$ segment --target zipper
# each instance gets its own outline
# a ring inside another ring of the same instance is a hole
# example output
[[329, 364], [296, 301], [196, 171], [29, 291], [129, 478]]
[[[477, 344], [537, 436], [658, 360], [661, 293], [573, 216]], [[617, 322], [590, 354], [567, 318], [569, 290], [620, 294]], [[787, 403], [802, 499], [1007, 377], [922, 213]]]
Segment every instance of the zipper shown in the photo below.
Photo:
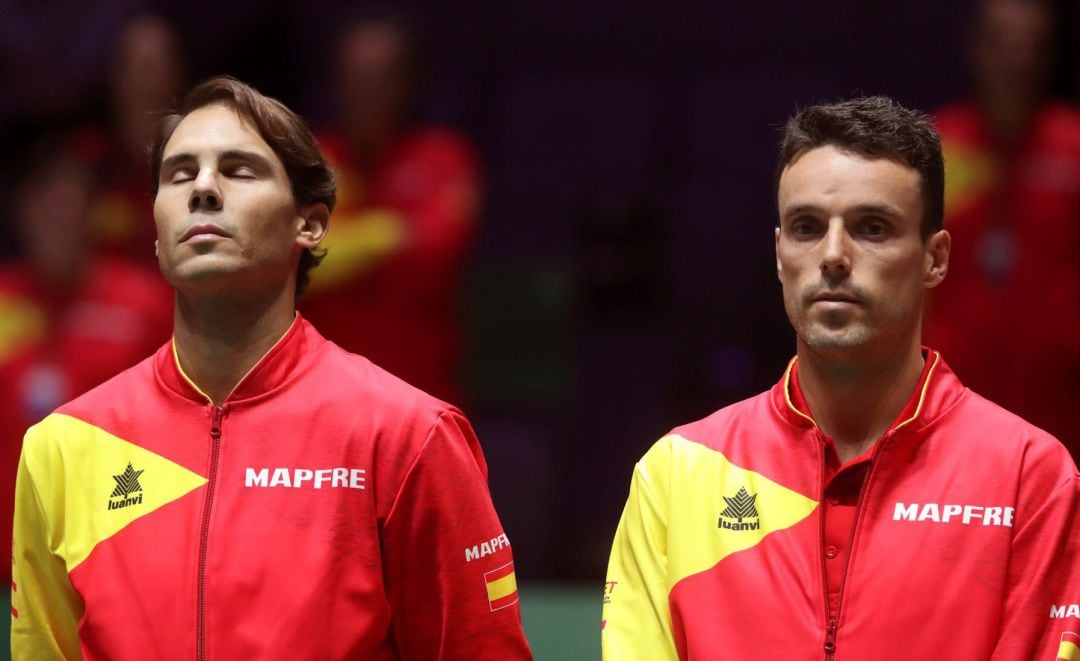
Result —
[[827, 661], [833, 661], [835, 654], [835, 637], [838, 621], [835, 617], [829, 620], [826, 633], [826, 639], [824, 645]]
[[196, 635], [196, 656], [198, 661], [204, 661], [206, 657], [206, 622], [206, 597], [205, 593], [207, 552], [211, 510], [213, 503], [221, 434], [221, 424], [224, 411], [223, 407], [213, 406], [210, 432], [211, 444], [211, 454], [207, 488], [203, 512], [201, 528], [197, 572], [197, 612]]
[[[868, 491], [877, 462], [878, 457], [883, 447], [892, 437], [891, 430], [876, 442], [871, 458], [871, 463], [863, 480], [856, 503], [854, 519], [849, 538], [838, 590], [837, 599], [836, 617], [832, 616], [829, 606], [828, 583], [824, 554], [822, 553], [821, 562], [827, 623], [825, 646], [826, 661], [833, 661], [836, 653], [836, 636], [839, 615], [842, 609], [844, 591], [848, 571], [854, 555], [854, 540], [859, 526], [864, 500]], [[824, 442], [821, 438], [821, 478], [821, 495], [823, 503], [825, 496], [825, 457]], [[819, 517], [821, 540], [819, 547], [824, 543], [825, 529], [824, 516]]]
[[[837, 626], [837, 620], [833, 618], [830, 611], [828, 581], [826, 565], [827, 561], [822, 550], [825, 539], [825, 518], [823, 508], [819, 519], [819, 540], [818, 549], [821, 554], [820, 561], [824, 601], [824, 609], [827, 623], [826, 636], [824, 644], [825, 657], [827, 661], [832, 661], [835, 653], [835, 634]], [[826, 484], [826, 444], [823, 433], [818, 429], [814, 431], [818, 437], [820, 456], [820, 486], [821, 502], [824, 509]]]

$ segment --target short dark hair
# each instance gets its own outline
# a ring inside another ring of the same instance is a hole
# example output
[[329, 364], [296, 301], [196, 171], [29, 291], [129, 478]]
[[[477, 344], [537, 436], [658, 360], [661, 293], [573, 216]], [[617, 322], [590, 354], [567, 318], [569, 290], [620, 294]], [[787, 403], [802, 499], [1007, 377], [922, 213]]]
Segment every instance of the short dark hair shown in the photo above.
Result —
[[831, 146], [867, 157], [886, 158], [916, 170], [920, 174], [924, 213], [921, 225], [921, 236], [925, 239], [943, 227], [944, 201], [944, 163], [940, 137], [930, 117], [921, 111], [908, 109], [887, 96], [871, 96], [852, 99], [830, 104], [810, 106], [799, 111], [786, 123], [780, 148], [776, 184], [785, 168], [808, 151], [825, 146]]
[[[220, 104], [231, 108], [252, 124], [282, 162], [290, 183], [294, 199], [300, 207], [321, 202], [332, 212], [336, 201], [336, 184], [334, 175], [320, 152], [318, 144], [306, 122], [302, 118], [279, 101], [263, 95], [252, 87], [230, 76], [217, 76], [200, 83], [185, 96], [177, 109], [163, 116], [160, 121], [159, 130], [149, 149], [151, 191], [155, 198], [158, 191], [160, 170], [165, 146], [180, 122], [190, 113], [205, 106]], [[299, 299], [310, 280], [309, 271], [320, 263], [326, 251], [322, 249], [306, 249], [301, 255], [298, 266], [295, 295]]]

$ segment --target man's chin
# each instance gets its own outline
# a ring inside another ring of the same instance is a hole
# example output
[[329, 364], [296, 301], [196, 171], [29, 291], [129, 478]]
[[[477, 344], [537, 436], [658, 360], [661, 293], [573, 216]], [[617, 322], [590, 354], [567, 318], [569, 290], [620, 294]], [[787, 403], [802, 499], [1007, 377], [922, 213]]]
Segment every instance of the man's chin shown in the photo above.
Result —
[[238, 272], [237, 267], [222, 260], [200, 259], [189, 260], [185, 263], [170, 269], [163, 269], [163, 274], [166, 280], [176, 289], [180, 291], [192, 291], [211, 290], [228, 286], [230, 282], [235, 282]]
[[846, 328], [840, 329], [814, 328], [803, 334], [802, 339], [803, 343], [816, 353], [824, 355], [849, 353], [865, 348], [870, 342], [869, 334], [863, 328]]

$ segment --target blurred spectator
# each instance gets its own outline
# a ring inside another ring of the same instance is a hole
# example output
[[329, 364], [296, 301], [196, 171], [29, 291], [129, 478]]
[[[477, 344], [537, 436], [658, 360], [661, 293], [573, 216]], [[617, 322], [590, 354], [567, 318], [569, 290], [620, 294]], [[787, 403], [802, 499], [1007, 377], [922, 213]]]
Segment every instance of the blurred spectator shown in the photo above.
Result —
[[92, 2], [77, 0], [51, 0], [47, 2], [0, 1], [0, 119], [11, 120], [26, 116], [57, 118], [66, 116], [78, 107], [98, 76], [104, 58], [102, 44], [120, 21], [131, 4], [131, 0], [99, 0]]
[[1080, 437], [1072, 420], [1072, 409], [1080, 399], [1080, 114], [1072, 107], [1050, 100], [1046, 93], [1053, 56], [1054, 11], [1046, 0], [985, 0], [979, 3], [970, 42], [975, 87], [971, 98], [946, 107], [936, 114], [946, 156], [946, 227], [954, 236], [950, 272], [931, 305], [925, 332], [927, 344], [941, 350], [961, 379], [974, 390], [1058, 436], [1080, 459]]
[[472, 239], [478, 212], [480, 177], [475, 153], [465, 138], [448, 130], [419, 125], [414, 118], [415, 100], [422, 77], [422, 58], [415, 34], [396, 17], [369, 17], [352, 22], [343, 30], [337, 44], [336, 69], [339, 116], [337, 126], [316, 132], [324, 152], [338, 176], [338, 201], [324, 246], [328, 252], [299, 308], [329, 338], [352, 352], [360, 353], [418, 387], [454, 403], [459, 400], [457, 382], [460, 353], [459, 324], [463, 262]]
[[[15, 233], [22, 247], [23, 260], [0, 265], [0, 437], [0, 545], [10, 545], [13, 487], [23, 432], [51, 410], [144, 358], [169, 338], [171, 328], [172, 293], [159, 274], [110, 258], [95, 258], [86, 218], [93, 188], [90, 171], [70, 151], [68, 138], [48, 137], [36, 141], [26, 157], [20, 159], [22, 175], [14, 194], [13, 217]], [[2, 571], [9, 572], [11, 566], [5, 563]]]
[[156, 269], [154, 250], [155, 233], [148, 177], [146, 149], [153, 135], [157, 117], [172, 105], [186, 83], [186, 68], [177, 34], [165, 18], [152, 14], [138, 14], [127, 20], [113, 45], [107, 79], [109, 110], [110, 115], [106, 126], [86, 127], [75, 136], [77, 148], [82, 158], [94, 168], [100, 182], [91, 204], [90, 220], [96, 240], [105, 252], [136, 260]]

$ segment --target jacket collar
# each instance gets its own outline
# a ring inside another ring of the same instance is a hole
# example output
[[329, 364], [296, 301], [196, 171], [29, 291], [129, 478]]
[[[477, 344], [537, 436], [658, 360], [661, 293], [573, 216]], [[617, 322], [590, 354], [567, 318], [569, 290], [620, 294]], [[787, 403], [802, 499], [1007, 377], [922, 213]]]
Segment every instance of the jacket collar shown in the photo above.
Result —
[[[959, 399], [965, 389], [937, 351], [923, 347], [925, 362], [920, 379], [907, 403], [890, 427], [889, 433], [904, 429], [920, 429], [939, 417]], [[798, 427], [811, 428], [817, 427], [798, 385], [798, 358], [793, 356], [782, 378], [772, 389], [771, 394], [775, 408], [788, 423]]]
[[[292, 324], [286, 332], [262, 357], [241, 380], [225, 400], [225, 405], [254, 398], [272, 391], [286, 382], [301, 366], [301, 362], [321, 338], [312, 326], [297, 313]], [[168, 389], [187, 399], [207, 404], [211, 400], [183, 371], [176, 354], [175, 337], [157, 351], [154, 362], [155, 371], [160, 382]]]

